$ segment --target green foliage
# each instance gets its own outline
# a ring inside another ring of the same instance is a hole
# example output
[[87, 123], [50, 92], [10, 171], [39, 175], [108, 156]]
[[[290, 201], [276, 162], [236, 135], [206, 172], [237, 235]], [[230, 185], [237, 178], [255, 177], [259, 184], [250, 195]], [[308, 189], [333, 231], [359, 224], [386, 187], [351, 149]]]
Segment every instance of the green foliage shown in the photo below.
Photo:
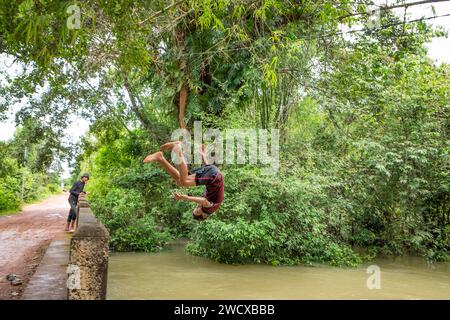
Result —
[[354, 265], [361, 262], [361, 258], [346, 245], [335, 240], [327, 231], [327, 200], [325, 190], [310, 181], [299, 181], [297, 177], [283, 174], [273, 177], [258, 176], [256, 172], [249, 170], [240, 169], [225, 171], [226, 190], [225, 201], [219, 213], [205, 222], [200, 224], [194, 230], [191, 242], [188, 247], [188, 251], [194, 254], [203, 255], [218, 261], [228, 263], [251, 263], [288, 264], [321, 262], [336, 265]]
[[[336, 178], [335, 189], [345, 201], [341, 203], [352, 211], [340, 210], [340, 226], [336, 226], [345, 240], [356, 245], [377, 248], [379, 252], [390, 254], [415, 253], [432, 259], [445, 260], [449, 250], [449, 235], [447, 226], [450, 222], [449, 209], [448, 114], [448, 94], [450, 87], [448, 66], [435, 67], [416, 47], [418, 41], [424, 41], [425, 35], [418, 35], [408, 44], [404, 41], [402, 51], [392, 52], [383, 48], [384, 42], [377, 44], [365, 39], [343, 58], [347, 63], [336, 63], [336, 69], [325, 77], [321, 84], [339, 94], [332, 97], [321, 97], [332, 118], [334, 127], [329, 132], [326, 145], [323, 138], [315, 139], [315, 145], [327, 146], [322, 155]], [[343, 104], [350, 104], [353, 108], [344, 108]], [[347, 224], [350, 228], [340, 228]]]
[[0, 212], [5, 211], [9, 211], [16, 210], [20, 208], [20, 193], [19, 193], [11, 188], [13, 186], [18, 186], [19, 184], [13, 179], [7, 177], [0, 182]]
[[23, 142], [17, 138], [7, 142], [0, 142], [0, 153], [7, 155], [0, 159], [0, 212], [17, 212], [21, 207], [22, 181], [23, 183], [23, 196], [24, 204], [42, 199], [50, 195], [61, 191], [58, 182], [58, 176], [54, 173], [45, 173], [40, 170], [36, 170], [32, 164], [40, 161], [33, 153], [33, 144], [29, 148], [30, 152], [27, 159], [30, 167], [23, 167], [23, 154], [17, 152], [20, 146]]
[[142, 251], [149, 252], [161, 250], [164, 245], [170, 238], [167, 232], [157, 230], [157, 226], [153, 216], [145, 213], [142, 206], [143, 200], [142, 195], [133, 190], [118, 188], [108, 189], [107, 194], [96, 193], [90, 199], [93, 210], [108, 229], [110, 233], [110, 243], [113, 249], [120, 251]]

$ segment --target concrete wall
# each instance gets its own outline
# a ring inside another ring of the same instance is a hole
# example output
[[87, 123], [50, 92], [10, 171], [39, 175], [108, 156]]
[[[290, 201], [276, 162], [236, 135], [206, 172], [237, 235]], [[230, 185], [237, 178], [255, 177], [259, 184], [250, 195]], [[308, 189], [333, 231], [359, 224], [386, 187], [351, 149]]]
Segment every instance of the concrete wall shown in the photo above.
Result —
[[99, 300], [106, 299], [107, 281], [107, 275], [109, 251], [108, 240], [109, 242], [109, 235], [106, 229], [94, 216], [85, 198], [80, 194], [79, 202], [78, 227], [72, 237], [70, 244], [70, 254], [68, 268], [68, 290], [67, 296], [69, 300]]

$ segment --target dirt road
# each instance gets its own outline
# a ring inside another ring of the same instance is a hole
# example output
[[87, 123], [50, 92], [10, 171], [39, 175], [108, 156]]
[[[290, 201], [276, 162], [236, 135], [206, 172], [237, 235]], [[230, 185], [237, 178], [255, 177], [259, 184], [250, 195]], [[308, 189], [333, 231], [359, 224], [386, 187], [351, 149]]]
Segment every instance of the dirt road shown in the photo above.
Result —
[[[0, 216], [0, 300], [7, 299], [19, 299], [29, 279], [33, 274], [41, 259], [47, 247], [56, 234], [63, 232], [69, 208], [67, 199], [69, 194], [61, 194], [49, 198], [39, 203], [26, 206], [22, 212], [12, 215], [4, 216]], [[11, 273], [15, 274], [20, 277], [23, 281], [22, 285], [12, 286], [10, 282], [6, 280], [6, 276]]]

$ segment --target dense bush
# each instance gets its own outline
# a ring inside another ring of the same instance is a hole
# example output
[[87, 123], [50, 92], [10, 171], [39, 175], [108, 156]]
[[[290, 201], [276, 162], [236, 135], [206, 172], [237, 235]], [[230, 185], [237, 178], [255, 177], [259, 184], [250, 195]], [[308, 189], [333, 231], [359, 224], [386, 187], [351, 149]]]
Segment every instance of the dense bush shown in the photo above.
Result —
[[[42, 143], [35, 131], [31, 130], [30, 127], [24, 126], [24, 127], [16, 129], [14, 137], [7, 141], [0, 141], [0, 174], [0, 213], [5, 212], [12, 212], [20, 210], [21, 205], [22, 185], [23, 187], [23, 196], [24, 204], [42, 199], [54, 193], [60, 192], [59, 181], [59, 174], [58, 170], [49, 170], [53, 160], [51, 151], [42, 148]], [[27, 149], [27, 153], [25, 158], [25, 149]], [[48, 154], [44, 150], [49, 152]]]
[[0, 212], [5, 211], [9, 211], [16, 210], [20, 208], [20, 184], [16, 179], [7, 176], [3, 178], [0, 182]]
[[160, 249], [169, 239], [186, 237], [192, 229], [193, 221], [186, 213], [189, 207], [188, 203], [174, 202], [171, 198], [171, 192], [175, 186], [161, 169], [155, 166], [146, 166], [142, 164], [142, 155], [139, 155], [139, 151], [147, 143], [137, 135], [132, 137], [128, 137], [106, 142], [103, 147], [93, 153], [93, 157], [86, 161], [85, 171], [89, 171], [93, 178], [85, 188], [93, 193], [89, 198], [95, 213], [104, 223], [111, 233], [111, 245], [118, 251], [155, 251]]
[[327, 224], [328, 216], [326, 212], [327, 200], [325, 190], [319, 185], [315, 185], [309, 181], [299, 181], [297, 177], [281, 175], [263, 177], [250, 170], [240, 169], [226, 170], [225, 176], [226, 186], [226, 199], [220, 212], [205, 222], [198, 225], [192, 236], [192, 240], [188, 246], [188, 251], [193, 254], [203, 255], [221, 262], [232, 263], [268, 263], [273, 265], [303, 263], [324, 262], [336, 265], [354, 265], [362, 260], [346, 244], [337, 242], [327, 231]]
[[[142, 251], [149, 252], [161, 250], [170, 238], [170, 234], [157, 226], [154, 215], [145, 213], [144, 199], [142, 194], [132, 189], [128, 189], [113, 187], [105, 193], [97, 192], [89, 199], [93, 210], [97, 216], [104, 224], [110, 233], [110, 242], [113, 249], [119, 251]], [[94, 185], [91, 189], [96, 190]]]
[[[1, 178], [0, 183], [0, 212], [8, 212], [20, 210], [21, 206], [22, 175], [23, 174], [11, 172]], [[49, 180], [47, 176], [41, 173], [34, 173], [27, 170], [25, 174], [24, 193], [24, 202], [27, 203], [43, 199], [52, 194], [60, 192], [61, 188], [55, 183], [48, 183]]]

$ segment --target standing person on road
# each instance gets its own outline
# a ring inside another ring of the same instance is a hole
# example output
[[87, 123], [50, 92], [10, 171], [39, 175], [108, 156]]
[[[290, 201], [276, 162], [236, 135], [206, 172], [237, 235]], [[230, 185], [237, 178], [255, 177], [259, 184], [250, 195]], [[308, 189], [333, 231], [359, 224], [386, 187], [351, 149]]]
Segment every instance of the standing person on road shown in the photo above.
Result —
[[81, 177], [80, 181], [75, 182], [70, 190], [70, 195], [68, 199], [70, 205], [70, 209], [65, 230], [65, 231], [70, 232], [68, 231], [73, 232], [75, 228], [75, 223], [77, 216], [77, 208], [78, 198], [81, 193], [86, 194], [83, 190], [85, 185], [89, 179], [89, 175], [85, 173]]

